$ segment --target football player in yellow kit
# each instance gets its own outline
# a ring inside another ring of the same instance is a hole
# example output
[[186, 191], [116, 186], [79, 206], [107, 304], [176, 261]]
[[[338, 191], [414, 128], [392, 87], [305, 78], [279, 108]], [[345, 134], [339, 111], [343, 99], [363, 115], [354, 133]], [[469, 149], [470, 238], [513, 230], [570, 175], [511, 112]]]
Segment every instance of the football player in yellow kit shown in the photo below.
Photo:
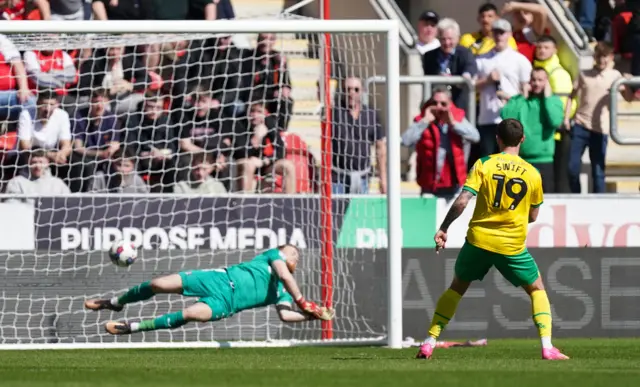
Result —
[[541, 177], [537, 169], [518, 156], [520, 146], [524, 139], [523, 125], [516, 119], [506, 119], [498, 125], [496, 138], [501, 152], [479, 159], [471, 169], [462, 191], [453, 204], [434, 238], [437, 252], [444, 248], [447, 240], [447, 231], [452, 222], [460, 216], [473, 196], [477, 197], [473, 216], [469, 224], [466, 240], [457, 258], [454, 278], [449, 288], [442, 295], [437, 304], [427, 339], [420, 348], [417, 357], [427, 359], [431, 358], [438, 337], [454, 315], [459, 301], [473, 281], [482, 280], [493, 265], [513, 286], [520, 286], [530, 295], [532, 302], [532, 317], [542, 340], [542, 359], [555, 360], [569, 359], [551, 344], [551, 307], [536, 263], [526, 248], [528, 224], [536, 220], [540, 206], [543, 202], [543, 193]]

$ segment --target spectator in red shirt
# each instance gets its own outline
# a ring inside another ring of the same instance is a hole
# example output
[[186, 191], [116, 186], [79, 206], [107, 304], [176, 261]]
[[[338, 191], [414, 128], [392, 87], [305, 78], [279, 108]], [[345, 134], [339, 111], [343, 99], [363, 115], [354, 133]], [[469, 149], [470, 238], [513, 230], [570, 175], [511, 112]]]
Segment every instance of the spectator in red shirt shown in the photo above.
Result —
[[35, 98], [29, 87], [27, 79], [25, 67], [21, 59], [19, 52], [13, 43], [4, 35], [0, 34], [0, 119], [16, 119], [23, 107], [32, 115], [35, 115]]
[[612, 20], [611, 31], [611, 41], [613, 46], [614, 52], [618, 57], [615, 62], [616, 63], [616, 67], [621, 73], [626, 74], [630, 73], [630, 62], [632, 57], [630, 40], [631, 42], [631, 38], [628, 34], [628, 26], [633, 15], [630, 9], [624, 0], [616, 0], [615, 14]]
[[7, 20], [49, 20], [51, 16], [49, 1], [45, 0], [0, 0], [0, 10], [2, 15], [2, 19]]
[[76, 78], [76, 69], [72, 58], [67, 53], [61, 50], [34, 51], [28, 51], [24, 53], [24, 61], [30, 86], [32, 90], [45, 89], [55, 89], [58, 95], [67, 95], [67, 85], [74, 82]]
[[424, 104], [420, 116], [416, 117], [415, 122], [402, 136], [402, 142], [404, 146], [415, 147], [417, 157], [416, 161], [417, 179], [422, 194], [431, 194], [448, 199], [453, 198], [465, 182], [467, 173], [467, 160], [471, 143], [477, 143], [480, 139], [480, 135], [477, 129], [466, 119], [464, 110], [458, 108], [452, 103], [450, 90], [443, 88], [436, 88], [433, 93], [433, 97]]
[[502, 11], [502, 15], [511, 14], [513, 19], [513, 28], [514, 26], [513, 36], [516, 41], [519, 52], [533, 62], [536, 48], [535, 45], [538, 38], [543, 35], [548, 35], [550, 32], [547, 27], [547, 15], [546, 8], [535, 0], [523, 0], [516, 2], [510, 1], [505, 4]]

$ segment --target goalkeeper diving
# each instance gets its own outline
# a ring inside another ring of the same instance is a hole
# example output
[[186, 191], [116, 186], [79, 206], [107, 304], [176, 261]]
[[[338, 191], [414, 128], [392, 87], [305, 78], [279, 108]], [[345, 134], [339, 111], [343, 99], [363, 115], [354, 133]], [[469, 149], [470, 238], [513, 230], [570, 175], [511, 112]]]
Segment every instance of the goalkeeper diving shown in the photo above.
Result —
[[[138, 322], [112, 321], [106, 323], [105, 328], [108, 333], [115, 335], [131, 334], [136, 332], [166, 329], [174, 329], [193, 321], [202, 322], [222, 320], [242, 311], [275, 304], [280, 319], [284, 322], [298, 322], [318, 319], [323, 320], [331, 320], [334, 316], [333, 309], [320, 306], [304, 298], [292, 274], [300, 258], [300, 251], [294, 245], [285, 245], [266, 251], [249, 261], [221, 269], [187, 271], [153, 279], [131, 288], [121, 296], [108, 299], [90, 299], [85, 302], [85, 308], [96, 311], [103, 310], [121, 311], [125, 305], [150, 299], [158, 294], [179, 294], [189, 297], [198, 297], [197, 302], [181, 311], [170, 313], [148, 320]], [[294, 299], [301, 312], [292, 310]]]

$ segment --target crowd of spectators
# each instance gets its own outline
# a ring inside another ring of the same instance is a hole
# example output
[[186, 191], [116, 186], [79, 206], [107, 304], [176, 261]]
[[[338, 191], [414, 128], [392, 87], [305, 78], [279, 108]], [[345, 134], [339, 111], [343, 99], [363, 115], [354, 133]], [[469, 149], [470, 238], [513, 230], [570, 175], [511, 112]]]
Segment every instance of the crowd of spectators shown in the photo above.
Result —
[[[286, 57], [275, 49], [275, 34], [263, 33], [258, 35], [255, 48], [236, 48], [230, 35], [219, 34], [212, 38], [156, 42], [126, 46], [105, 45], [75, 50], [56, 49], [19, 51], [10, 36], [0, 35], [0, 120], [3, 124], [2, 185], [7, 193], [60, 193], [61, 181], [69, 192], [132, 193], [163, 192], [217, 194], [228, 192], [297, 192], [301, 186], [296, 180], [296, 166], [286, 158], [284, 141], [293, 109], [291, 85]], [[80, 20], [90, 18], [101, 20], [180, 20], [199, 19], [210, 20], [235, 18], [230, 0], [139, 0], [93, 0], [89, 5], [83, 0], [0, 0], [0, 11], [4, 20]], [[16, 145], [8, 147], [13, 137]]]
[[[507, 2], [501, 10], [490, 2], [479, 7], [477, 17], [478, 31], [461, 35], [459, 24], [451, 18], [440, 18], [433, 10], [422, 13], [417, 24], [420, 51], [425, 75], [465, 77], [476, 86], [477, 99], [470, 101], [468, 88], [463, 85], [446, 85], [433, 91], [431, 99], [422, 104], [421, 113], [403, 135], [403, 145], [415, 149], [417, 156], [416, 173], [421, 192], [448, 198], [460, 189], [466, 178], [466, 171], [477, 159], [497, 152], [495, 127], [503, 119], [514, 118], [524, 122], [525, 138], [520, 155], [541, 171], [545, 193], [581, 193], [580, 176], [583, 153], [589, 148], [594, 193], [605, 193], [605, 167], [608, 138], [608, 94], [614, 82], [624, 76], [630, 76], [627, 70], [636, 62], [640, 63], [640, 55], [629, 55], [623, 50], [633, 30], [633, 19], [640, 25], [640, 0], [617, 0], [610, 17], [612, 21], [594, 44], [594, 68], [580, 72], [573, 78], [558, 58], [558, 45], [547, 21], [547, 9], [536, 1], [522, 0], [517, 2]], [[477, 107], [476, 128], [460, 118], [460, 109], [467, 110], [474, 102]], [[623, 86], [619, 92], [628, 102], [637, 97], [632, 89]], [[584, 14], [580, 13], [580, 20], [590, 37], [596, 36]], [[620, 63], [631, 58], [631, 65], [616, 66], [616, 58]], [[597, 0], [581, 0], [583, 8]]]

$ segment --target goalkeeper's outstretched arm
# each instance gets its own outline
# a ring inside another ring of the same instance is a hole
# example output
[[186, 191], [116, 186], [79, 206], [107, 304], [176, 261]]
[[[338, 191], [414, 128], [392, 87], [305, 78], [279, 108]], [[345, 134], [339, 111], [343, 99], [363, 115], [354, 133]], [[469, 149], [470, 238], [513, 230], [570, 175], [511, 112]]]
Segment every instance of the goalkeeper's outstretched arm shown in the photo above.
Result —
[[281, 321], [291, 323], [306, 321], [313, 320], [317, 318], [310, 314], [306, 314], [299, 312], [293, 310], [290, 304], [277, 304], [276, 308], [279, 317]]

